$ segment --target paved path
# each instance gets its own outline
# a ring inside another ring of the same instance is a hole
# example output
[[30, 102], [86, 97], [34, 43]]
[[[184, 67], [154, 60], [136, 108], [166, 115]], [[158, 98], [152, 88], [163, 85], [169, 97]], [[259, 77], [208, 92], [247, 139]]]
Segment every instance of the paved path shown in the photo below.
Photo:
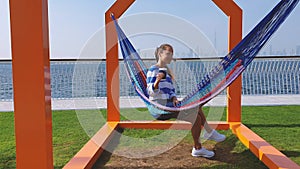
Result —
[[[253, 96], [242, 96], [242, 105], [247, 106], [261, 106], [265, 105], [269, 106], [282, 105], [300, 105], [300, 95], [257, 95]], [[88, 98], [84, 99], [52, 99], [52, 109], [55, 110], [84, 109], [95, 109], [106, 108], [106, 98]], [[120, 98], [120, 108], [131, 108], [146, 107], [142, 100], [136, 97], [137, 98]], [[208, 106], [226, 106], [226, 96], [218, 96], [205, 105]], [[9, 101], [0, 101], [0, 112], [13, 111], [13, 102]]]

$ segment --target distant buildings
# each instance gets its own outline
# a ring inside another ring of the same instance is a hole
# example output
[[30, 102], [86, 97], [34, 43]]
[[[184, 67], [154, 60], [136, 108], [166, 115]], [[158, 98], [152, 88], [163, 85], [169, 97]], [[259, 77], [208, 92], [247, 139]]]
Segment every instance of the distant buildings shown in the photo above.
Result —
[[285, 48], [281, 49], [274, 49], [271, 44], [268, 48], [262, 49], [262, 51], [260, 51], [258, 55], [265, 56], [297, 56], [295, 55], [300, 56], [300, 45], [298, 45], [292, 48], [286, 49]]
[[[300, 45], [297, 45], [293, 47], [285, 49], [286, 48], [280, 49], [278, 49], [271, 46], [273, 45], [271, 45], [264, 48], [258, 53], [258, 56], [300, 56]], [[197, 48], [194, 50], [192, 49], [176, 51], [174, 57], [183, 58], [203, 57], [211, 57], [215, 56], [215, 53], [214, 52], [206, 51], [201, 51], [199, 47], [195, 47]], [[139, 53], [142, 58], [154, 58], [154, 50], [152, 49], [146, 49], [140, 50], [142, 49], [137, 49], [138, 54]], [[216, 50], [217, 55], [223, 57], [221, 56], [225, 56], [228, 52], [229, 51], [220, 49], [217, 52]]]
[[300, 45], [297, 45], [296, 48], [296, 55], [300, 55]]

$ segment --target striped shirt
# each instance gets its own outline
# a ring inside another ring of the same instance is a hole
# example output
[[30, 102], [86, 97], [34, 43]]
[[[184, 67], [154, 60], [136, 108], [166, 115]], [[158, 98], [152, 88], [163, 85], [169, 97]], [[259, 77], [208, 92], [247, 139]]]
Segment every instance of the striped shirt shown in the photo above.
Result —
[[156, 80], [156, 75], [157, 75], [159, 71], [159, 67], [158, 67], [155, 65], [154, 65], [150, 67], [147, 73], [147, 81], [146, 79], [147, 85], [147, 91], [149, 95], [149, 99], [154, 101], [157, 100], [161, 99], [166, 100], [171, 100], [172, 97], [176, 96], [175, 89], [173, 85], [172, 79], [167, 73], [166, 79], [163, 79], [159, 82], [158, 89], [154, 89], [154, 84]]

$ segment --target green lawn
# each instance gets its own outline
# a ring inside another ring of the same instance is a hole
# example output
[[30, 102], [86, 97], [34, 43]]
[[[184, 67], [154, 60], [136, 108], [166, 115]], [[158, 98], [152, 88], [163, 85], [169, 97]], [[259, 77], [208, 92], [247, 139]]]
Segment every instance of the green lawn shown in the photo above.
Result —
[[[245, 124], [255, 132], [298, 164], [300, 165], [300, 143], [298, 140], [300, 137], [300, 106], [264, 106], [254, 107], [243, 107], [242, 112], [242, 121]], [[54, 160], [55, 168], [62, 168], [80, 149], [99, 128], [104, 124], [106, 110], [96, 111], [85, 111], [83, 110], [79, 111], [70, 110], [66, 111], [53, 111], [53, 138]], [[0, 150], [1, 154], [0, 159], [0, 169], [4, 169], [15, 168], [15, 149], [14, 126], [14, 114], [10, 112], [5, 113], [0, 113], [0, 126], [1, 130], [0, 141]], [[220, 145], [228, 149], [233, 157], [239, 156], [235, 158], [237, 163], [246, 159], [256, 160], [250, 152], [228, 131], [221, 131], [229, 137], [226, 142]], [[123, 119], [138, 120], [147, 119], [151, 119], [146, 109], [124, 109], [122, 111]], [[138, 137], [147, 137], [158, 134], [162, 131], [156, 130], [125, 130], [123, 134]], [[185, 138], [185, 141], [191, 142], [191, 137], [190, 134]], [[222, 113], [223, 108], [215, 109], [216, 110]], [[214, 116], [214, 112], [211, 110], [209, 116]], [[221, 119], [225, 119], [225, 114], [223, 114]], [[204, 108], [207, 113], [209, 108]], [[243, 166], [243, 163], [238, 166]]]

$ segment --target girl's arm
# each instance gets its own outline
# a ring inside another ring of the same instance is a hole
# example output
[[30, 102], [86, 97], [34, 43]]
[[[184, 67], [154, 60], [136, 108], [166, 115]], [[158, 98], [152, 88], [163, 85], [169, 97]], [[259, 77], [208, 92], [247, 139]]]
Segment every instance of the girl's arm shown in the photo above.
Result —
[[146, 79], [147, 85], [147, 89], [148, 93], [150, 96], [154, 96], [154, 95], [159, 93], [159, 83], [161, 79], [161, 78], [160, 74], [156, 73], [158, 72], [154, 70], [156, 69], [152, 69], [150, 68], [147, 73], [147, 81]]

